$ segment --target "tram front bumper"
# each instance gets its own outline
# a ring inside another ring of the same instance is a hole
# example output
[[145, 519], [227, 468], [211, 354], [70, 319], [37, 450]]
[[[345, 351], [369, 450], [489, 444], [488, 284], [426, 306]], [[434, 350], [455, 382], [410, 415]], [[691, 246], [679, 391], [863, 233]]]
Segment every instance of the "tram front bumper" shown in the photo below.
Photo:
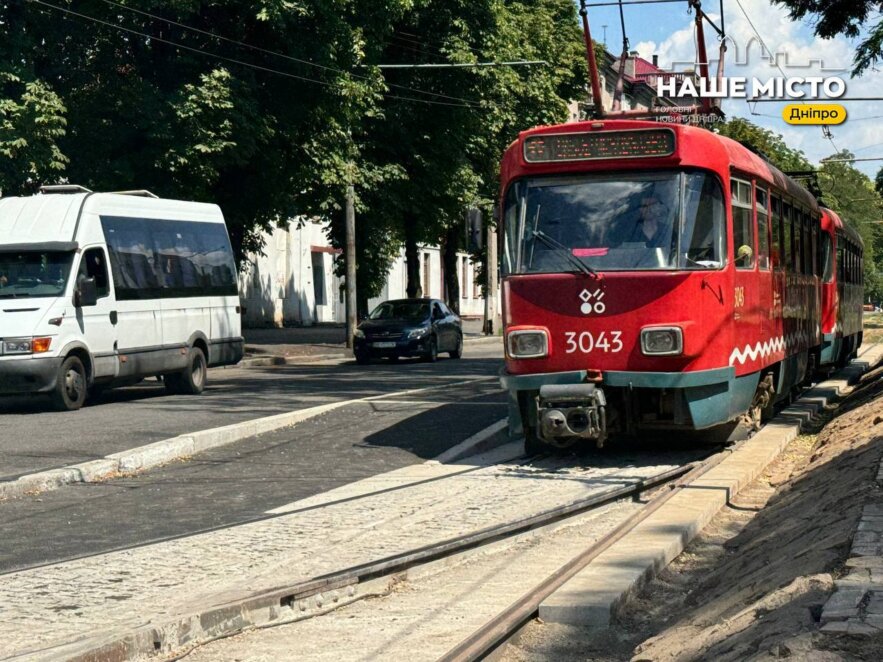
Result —
[[[501, 386], [509, 392], [509, 422], [510, 436], [516, 437], [524, 433], [519, 394], [530, 393], [536, 395], [545, 385], [593, 385], [598, 390], [628, 388], [682, 390], [685, 402], [689, 411], [692, 429], [705, 429], [731, 420], [748, 409], [756, 389], [760, 373], [756, 372], [745, 376], [736, 376], [733, 366], [706, 370], [683, 372], [656, 372], [602, 371], [600, 384], [589, 384], [587, 379], [588, 373], [584, 370], [550, 373], [538, 373], [522, 375], [512, 375], [502, 371], [501, 376]], [[540, 420], [526, 422], [539, 428]]]

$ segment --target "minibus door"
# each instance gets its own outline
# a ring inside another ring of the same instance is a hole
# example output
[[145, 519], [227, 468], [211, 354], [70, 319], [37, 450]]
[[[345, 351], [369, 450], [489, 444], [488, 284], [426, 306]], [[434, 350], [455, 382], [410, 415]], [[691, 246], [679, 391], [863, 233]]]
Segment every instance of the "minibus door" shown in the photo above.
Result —
[[74, 289], [79, 288], [82, 279], [94, 279], [95, 300], [81, 299], [76, 310], [77, 320], [83, 337], [92, 354], [95, 378], [114, 378], [120, 373], [117, 352], [117, 315], [115, 298], [111, 290], [107, 255], [104, 248], [99, 246], [86, 249], [83, 253], [77, 273], [77, 282]]

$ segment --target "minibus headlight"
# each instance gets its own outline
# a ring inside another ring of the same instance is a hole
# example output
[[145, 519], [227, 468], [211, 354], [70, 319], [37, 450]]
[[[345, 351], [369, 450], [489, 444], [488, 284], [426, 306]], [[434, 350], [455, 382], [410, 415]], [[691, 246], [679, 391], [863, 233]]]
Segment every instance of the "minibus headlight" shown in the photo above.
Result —
[[364, 338], [365, 336], [364, 331], [361, 331], [363, 330], [356, 328], [353, 332], [354, 337], [359, 338]]
[[11, 354], [30, 354], [32, 351], [32, 338], [13, 338], [3, 340], [3, 353], [8, 355]]
[[2, 340], [2, 354], [9, 355], [16, 355], [44, 353], [49, 351], [52, 339], [49, 337], [40, 337], [36, 338], [10, 338]]
[[548, 356], [548, 338], [547, 333], [543, 330], [517, 330], [509, 333], [507, 337], [508, 351], [510, 357], [515, 358], [538, 358]]
[[675, 327], [658, 327], [656, 328], [646, 328], [641, 330], [641, 346], [642, 352], [646, 355], [680, 355], [683, 351], [683, 340], [681, 328]]

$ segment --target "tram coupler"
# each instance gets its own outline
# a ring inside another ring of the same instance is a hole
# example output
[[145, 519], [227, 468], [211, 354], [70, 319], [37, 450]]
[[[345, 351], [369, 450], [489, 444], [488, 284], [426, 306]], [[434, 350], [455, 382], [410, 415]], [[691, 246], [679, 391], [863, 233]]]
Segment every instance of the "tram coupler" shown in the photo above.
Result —
[[606, 414], [606, 400], [603, 390], [592, 384], [567, 384], [563, 385], [542, 385], [536, 399], [539, 436], [545, 442], [558, 447], [567, 447], [582, 439], [595, 441], [598, 447], [602, 447], [607, 437]]

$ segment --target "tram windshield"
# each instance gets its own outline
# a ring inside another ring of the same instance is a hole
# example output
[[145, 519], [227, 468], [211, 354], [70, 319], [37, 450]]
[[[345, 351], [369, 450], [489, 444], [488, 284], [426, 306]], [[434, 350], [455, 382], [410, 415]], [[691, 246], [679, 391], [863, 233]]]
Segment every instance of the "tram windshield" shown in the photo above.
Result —
[[503, 267], [505, 273], [542, 273], [575, 271], [579, 263], [598, 271], [719, 269], [725, 260], [725, 215], [721, 186], [712, 174], [700, 172], [654, 171], [527, 178], [513, 182], [508, 189], [505, 205]]

